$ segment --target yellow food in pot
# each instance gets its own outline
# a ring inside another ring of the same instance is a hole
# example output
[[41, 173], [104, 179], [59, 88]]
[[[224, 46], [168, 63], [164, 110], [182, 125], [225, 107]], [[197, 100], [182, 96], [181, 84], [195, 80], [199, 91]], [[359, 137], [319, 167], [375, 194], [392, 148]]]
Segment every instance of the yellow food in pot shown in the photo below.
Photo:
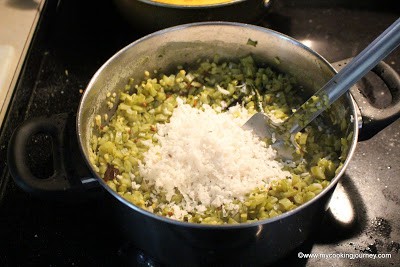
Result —
[[233, 1], [231, 0], [154, 0], [154, 2], [158, 2], [161, 3], [178, 5], [193, 6], [207, 5], [218, 4], [227, 3]]

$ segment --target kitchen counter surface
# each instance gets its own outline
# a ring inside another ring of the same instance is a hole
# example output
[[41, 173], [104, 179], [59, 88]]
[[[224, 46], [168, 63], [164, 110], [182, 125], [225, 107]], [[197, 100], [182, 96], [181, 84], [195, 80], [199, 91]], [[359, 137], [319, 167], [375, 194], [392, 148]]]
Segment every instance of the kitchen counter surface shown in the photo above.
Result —
[[38, 21], [43, 6], [44, 0], [21, 0], [17, 1], [7, 0], [0, 0], [0, 127], [1, 127], [12, 93], [28, 48]]

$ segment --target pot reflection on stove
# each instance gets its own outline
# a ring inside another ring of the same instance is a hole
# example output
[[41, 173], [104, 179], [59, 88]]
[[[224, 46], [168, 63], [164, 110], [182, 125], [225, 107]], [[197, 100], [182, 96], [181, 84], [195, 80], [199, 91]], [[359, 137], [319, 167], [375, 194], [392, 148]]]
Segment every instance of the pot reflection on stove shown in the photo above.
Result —
[[341, 183], [338, 183], [329, 205], [329, 214], [336, 222], [338, 224], [346, 228], [351, 228], [356, 222], [356, 218], [355, 209], [349, 195], [349, 192], [347, 192]]
[[368, 225], [366, 213], [366, 207], [363, 198], [354, 182], [356, 178], [348, 175], [344, 174], [341, 180], [337, 185], [328, 205], [328, 209], [326, 212], [321, 224], [314, 234], [310, 238], [309, 242], [317, 244], [334, 244], [358, 236]]

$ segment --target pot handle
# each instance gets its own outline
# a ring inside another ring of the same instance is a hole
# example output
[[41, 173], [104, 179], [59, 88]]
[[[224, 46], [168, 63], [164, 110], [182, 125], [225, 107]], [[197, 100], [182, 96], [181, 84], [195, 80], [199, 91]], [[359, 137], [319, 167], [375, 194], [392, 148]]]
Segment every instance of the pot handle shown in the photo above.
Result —
[[[372, 137], [399, 118], [400, 118], [400, 77], [398, 73], [386, 63], [381, 60], [371, 71], [377, 75], [385, 84], [389, 90], [392, 96], [392, 101], [387, 107], [379, 108], [372, 105], [367, 96], [364, 95], [359, 89], [357, 85], [354, 86], [349, 90], [354, 99], [358, 107], [362, 117], [362, 127], [359, 136], [359, 140], [366, 140]], [[336, 70], [339, 70], [352, 60], [352, 57], [332, 64]]]
[[[50, 117], [39, 117], [28, 120], [18, 127], [12, 134], [8, 147], [8, 152], [7, 157], [9, 170], [17, 185], [25, 191], [37, 196], [65, 200], [70, 198], [79, 199], [86, 198], [93, 195], [85, 193], [88, 191], [99, 191], [91, 189], [99, 187], [96, 179], [90, 177], [90, 172], [87, 167], [83, 167], [83, 159], [79, 151], [73, 151], [73, 148], [77, 149], [78, 147], [74, 131], [75, 127], [75, 123], [74, 116], [67, 114], [57, 114]], [[32, 136], [39, 133], [48, 134], [51, 138], [54, 171], [52, 176], [44, 179], [36, 177], [31, 171], [26, 160], [28, 142]]]

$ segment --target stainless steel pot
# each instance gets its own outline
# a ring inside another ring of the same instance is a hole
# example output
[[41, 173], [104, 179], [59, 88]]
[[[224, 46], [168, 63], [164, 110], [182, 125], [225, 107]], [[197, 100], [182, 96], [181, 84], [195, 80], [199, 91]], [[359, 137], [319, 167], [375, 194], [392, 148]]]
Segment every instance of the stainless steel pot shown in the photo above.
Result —
[[137, 30], [144, 32], [151, 32], [169, 27], [187, 23], [203, 21], [230, 21], [246, 23], [255, 23], [262, 19], [265, 15], [270, 5], [272, 0], [234, 0], [225, 3], [208, 5], [182, 5], [168, 4], [157, 2], [150, 0], [114, 0], [115, 6], [128, 23]]
[[[133, 240], [137, 246], [145, 251], [151, 256], [168, 265], [197, 266], [211, 265], [246, 266], [265, 265], [277, 260], [301, 244], [324, 216], [330, 197], [351, 159], [356, 146], [360, 119], [355, 102], [350, 94], [346, 94], [337, 101], [331, 109], [347, 122], [354, 134], [342, 169], [334, 178], [329, 186], [313, 199], [300, 207], [274, 218], [252, 223], [233, 225], [202, 225], [180, 222], [159, 216], [139, 208], [124, 199], [111, 189], [106, 184], [95, 172], [88, 159], [91, 150], [89, 143], [93, 121], [96, 114], [113, 113], [104, 104], [108, 93], [119, 92], [130, 76], [139, 81], [145, 70], [157, 69], [163, 72], [167, 72], [176, 65], [193, 62], [200, 58], [213, 57], [216, 53], [223, 57], [238, 57], [252, 54], [257, 61], [266, 63], [283, 72], [291, 74], [311, 93], [318, 89], [335, 74], [335, 70], [324, 58], [292, 38], [265, 28], [245, 24], [222, 22], [206, 22], [178, 26], [157, 32], [138, 40], [124, 48], [107, 61], [95, 74], [86, 89], [80, 104], [76, 122], [79, 145], [84, 159], [94, 178], [81, 179], [81, 186], [95, 180], [112, 196], [116, 204], [115, 215], [127, 237]], [[76, 182], [72, 183], [65, 179], [63, 167], [55, 167], [57, 174], [45, 181], [33, 177], [21, 161], [18, 155], [23, 154], [26, 137], [39, 130], [46, 130], [58, 140], [54, 146], [59, 146], [62, 141], [59, 137], [61, 131], [43, 118], [27, 123], [16, 130], [10, 142], [8, 157], [10, 170], [16, 182], [26, 190], [39, 195], [48, 194], [59, 196], [69, 191], [84, 191], [85, 189], [76, 190]], [[390, 114], [391, 121], [399, 117], [399, 108], [394, 114]], [[399, 96], [393, 105], [399, 105]], [[64, 151], [57, 150], [58, 155]]]
[[[84, 94], [78, 111], [77, 126], [79, 141], [84, 155], [89, 155], [91, 151], [89, 143], [94, 115], [108, 113], [105, 103], [108, 92], [118, 92], [124, 85], [130, 76], [139, 81], [145, 70], [159, 69], [165, 73], [171, 67], [189, 62], [194, 62], [199, 58], [212, 57], [216, 54], [226, 57], [238, 57], [253, 54], [257, 60], [271, 65], [283, 72], [293, 74], [305, 88], [316, 90], [323, 86], [335, 72], [331, 65], [319, 55], [293, 39], [273, 31], [254, 26], [229, 23], [201, 23], [181, 26], [152, 34], [137, 41], [120, 51], [102, 66], [90, 82]], [[221, 263], [233, 264], [242, 263], [246, 265], [265, 264], [279, 258], [303, 242], [314, 226], [321, 218], [335, 186], [350, 160], [356, 145], [358, 126], [357, 116], [355, 103], [348, 94], [336, 104], [340, 110], [345, 110], [344, 117], [352, 127], [354, 134], [344, 167], [332, 181], [331, 185], [313, 200], [292, 211], [272, 219], [249, 224], [212, 226], [183, 223], [160, 217], [139, 208], [125, 200], [112, 190], [99, 178], [101, 184], [123, 204], [118, 207], [122, 210], [117, 213], [127, 232], [138, 243], [140, 247], [162, 262], [183, 265]], [[249, 39], [258, 42], [256, 46], [247, 44]]]

